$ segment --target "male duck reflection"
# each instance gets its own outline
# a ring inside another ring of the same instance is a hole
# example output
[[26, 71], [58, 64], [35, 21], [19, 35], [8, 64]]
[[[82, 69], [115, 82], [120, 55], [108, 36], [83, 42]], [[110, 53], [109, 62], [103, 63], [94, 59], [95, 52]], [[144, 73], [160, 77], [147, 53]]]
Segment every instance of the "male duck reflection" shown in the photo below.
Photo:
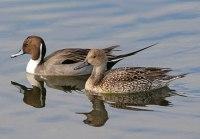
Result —
[[104, 50], [100, 49], [93, 49], [91, 50], [90, 50], [85, 60], [82, 64], [75, 68], [75, 69], [79, 69], [87, 66], [91, 64], [93, 66], [93, 70], [91, 75], [86, 82], [85, 86], [85, 90], [97, 93], [127, 93], [136, 92], [147, 91], [159, 88], [166, 86], [169, 82], [176, 79], [181, 78], [185, 76], [185, 74], [177, 75], [174, 76], [165, 74], [172, 70], [166, 68], [144, 67], [126, 67], [114, 69], [111, 70], [106, 72], [106, 67], [108, 59]]
[[[25, 39], [22, 48], [18, 53], [11, 56], [13, 58], [17, 56], [25, 54], [29, 54], [31, 55], [31, 59], [28, 63], [27, 67], [26, 68], [26, 72], [33, 74], [40, 75], [61, 75], [70, 76], [83, 75], [90, 74], [92, 70], [92, 66], [85, 67], [81, 69], [77, 70], [74, 70], [74, 68], [81, 64], [79, 63], [84, 60], [87, 55], [87, 54], [90, 49], [85, 49], [71, 48], [59, 50], [51, 54], [45, 58], [46, 48], [45, 42], [44, 41], [41, 37], [37, 36], [30, 36]], [[114, 49], [119, 46], [118, 45], [105, 48], [104, 50], [108, 58], [107, 66], [107, 70], [108, 69], [112, 68], [117, 62], [125, 57], [133, 55], [141, 51], [156, 45], [157, 44], [154, 44], [144, 48], [127, 54], [117, 55], [112, 55], [113, 49]]]
[[27, 76], [26, 76], [29, 82], [32, 86], [33, 87], [26, 87], [26, 86], [16, 82], [12, 81], [11, 80], [11, 84], [18, 88], [20, 93], [24, 95], [23, 100], [24, 103], [28, 105], [32, 106], [36, 108], [41, 108], [45, 107], [46, 94], [46, 90], [44, 86], [44, 82], [42, 81], [37, 80], [34, 75], [33, 77], [31, 74], [27, 74]]
[[71, 77], [63, 76], [43, 76], [43, 77], [31, 74], [26, 74], [27, 79], [29, 83], [32, 87], [26, 87], [25, 85], [12, 81], [11, 80], [11, 84], [18, 88], [20, 93], [24, 95], [23, 100], [24, 103], [28, 105], [32, 106], [36, 108], [41, 108], [45, 107], [46, 93], [45, 83], [48, 87], [55, 89], [63, 91], [67, 93], [69, 93], [73, 91], [80, 92], [84, 89], [84, 86], [86, 81], [88, 77], [88, 75], [76, 76]]

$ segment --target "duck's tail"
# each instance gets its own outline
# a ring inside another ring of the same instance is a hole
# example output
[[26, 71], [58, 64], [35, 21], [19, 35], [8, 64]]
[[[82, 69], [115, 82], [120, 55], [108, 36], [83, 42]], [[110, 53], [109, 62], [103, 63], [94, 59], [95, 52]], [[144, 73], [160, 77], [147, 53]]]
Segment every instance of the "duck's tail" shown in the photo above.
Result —
[[185, 77], [187, 74], [188, 76], [188, 73], [184, 73], [184, 74], [177, 75], [175, 76], [171, 79], [169, 80], [171, 81]]
[[102, 49], [107, 53], [111, 53], [113, 51], [122, 51], [120, 50], [113, 50], [116, 48], [120, 47], [120, 45], [115, 45]]
[[156, 89], [166, 86], [168, 86], [170, 82], [175, 81], [173, 80], [179, 79], [184, 77], [189, 73], [183, 73], [185, 74], [175, 75], [165, 75], [162, 77], [153, 81], [152, 84], [152, 88]]
[[[154, 46], [158, 44], [159, 43], [156, 43], [151, 45], [138, 50], [130, 53], [119, 55], [114, 56], [116, 55], [110, 55], [109, 60], [123, 59], [125, 57], [131, 56], [137, 54], [137, 53], [149, 48]], [[120, 46], [111, 46], [110, 48], [114, 49], [115, 48]]]
[[185, 77], [187, 74], [188, 76], [188, 73], [184, 73], [184, 74], [177, 75], [173, 75], [169, 76], [171, 75], [165, 76], [162, 80], [167, 83], [165, 84], [169, 84], [168, 83], [177, 79], [179, 79]]

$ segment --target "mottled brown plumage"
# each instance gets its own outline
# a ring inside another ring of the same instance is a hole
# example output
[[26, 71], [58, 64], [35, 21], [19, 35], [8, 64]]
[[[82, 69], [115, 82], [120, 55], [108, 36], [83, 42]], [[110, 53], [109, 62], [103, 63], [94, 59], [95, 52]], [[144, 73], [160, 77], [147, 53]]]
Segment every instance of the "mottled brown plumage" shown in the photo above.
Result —
[[170, 81], [174, 79], [179, 78], [179, 76], [167, 75], [168, 72], [172, 70], [164, 68], [146, 67], [125, 67], [123, 68], [119, 68], [111, 70], [107, 72], [106, 72], [104, 77], [99, 84], [100, 87], [106, 92], [113, 92], [117, 93], [126, 92], [136, 92], [147, 91], [160, 88], [166, 86]]
[[91, 75], [87, 81], [85, 87], [86, 90], [98, 93], [129, 93], [136, 92], [147, 91], [160, 88], [165, 86], [171, 81], [175, 79], [184, 77], [185, 74], [179, 75], [168, 75], [167, 73], [172, 70], [168, 68], [148, 67], [125, 67], [114, 69], [111, 70], [106, 72], [106, 64], [108, 60], [108, 59], [104, 50], [98, 49], [94, 49], [90, 50], [85, 60], [84, 64], [77, 68], [85, 67], [83, 66], [88, 64], [94, 65], [93, 66], [93, 70]]

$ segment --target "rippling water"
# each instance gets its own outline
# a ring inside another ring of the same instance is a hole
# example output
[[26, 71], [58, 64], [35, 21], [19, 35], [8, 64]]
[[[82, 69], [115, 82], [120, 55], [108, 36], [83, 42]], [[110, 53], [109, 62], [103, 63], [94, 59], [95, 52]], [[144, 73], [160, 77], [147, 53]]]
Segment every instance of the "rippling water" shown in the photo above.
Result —
[[[109, 0], [94, 1], [86, 0], [66, 1], [62, 0], [56, 1], [41, 2], [38, 0], [0, 0], [0, 42], [1, 40], [0, 61], [1, 66], [0, 73], [0, 85], [1, 89], [0, 94], [0, 137], [4, 139], [9, 138], [77, 138], [166, 138], [198, 139], [200, 135], [200, 89], [199, 85], [200, 81], [200, 38], [200, 4], [199, 0], [128, 0], [124, 1], [120, 0]], [[26, 86], [31, 87], [26, 78], [25, 69], [29, 57], [27, 56], [15, 59], [10, 59], [10, 55], [18, 50], [21, 46], [24, 39], [31, 34], [42, 36], [44, 39], [48, 48], [47, 53], [63, 48], [70, 47], [75, 47], [85, 48], [92, 47], [101, 48], [115, 44], [120, 44], [123, 52], [139, 49], [147, 45], [158, 42], [159, 45], [125, 60], [114, 67], [127, 66], [151, 66], [168, 67], [174, 69], [174, 73], [191, 73], [186, 77], [171, 84], [170, 88], [177, 91], [177, 93], [185, 96], [174, 95], [165, 99], [171, 103], [167, 106], [160, 106], [152, 104], [145, 107], [137, 107], [135, 108], [150, 110], [150, 111], [131, 110], [121, 109], [108, 103], [96, 102], [90, 101], [85, 94], [73, 91], [69, 93], [45, 85], [46, 91], [46, 97], [45, 107], [41, 108], [36, 108], [26, 104], [23, 94], [19, 94], [19, 90], [11, 84], [11, 80]], [[96, 108], [94, 104], [100, 105], [102, 110], [105, 123], [103, 126], [96, 128], [85, 121], [86, 115], [77, 113], [87, 113]]]

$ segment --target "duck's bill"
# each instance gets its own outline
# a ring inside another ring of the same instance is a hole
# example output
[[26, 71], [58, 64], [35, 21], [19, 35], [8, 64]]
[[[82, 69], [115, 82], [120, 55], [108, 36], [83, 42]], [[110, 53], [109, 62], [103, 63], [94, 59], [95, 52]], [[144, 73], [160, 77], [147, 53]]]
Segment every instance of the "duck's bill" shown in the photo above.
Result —
[[85, 61], [78, 66], [73, 69], [76, 70], [77, 70], [85, 67], [91, 65], [87, 62]]
[[24, 54], [23, 50], [20, 50], [18, 53], [11, 55], [11, 58], [15, 58], [16, 57]]

